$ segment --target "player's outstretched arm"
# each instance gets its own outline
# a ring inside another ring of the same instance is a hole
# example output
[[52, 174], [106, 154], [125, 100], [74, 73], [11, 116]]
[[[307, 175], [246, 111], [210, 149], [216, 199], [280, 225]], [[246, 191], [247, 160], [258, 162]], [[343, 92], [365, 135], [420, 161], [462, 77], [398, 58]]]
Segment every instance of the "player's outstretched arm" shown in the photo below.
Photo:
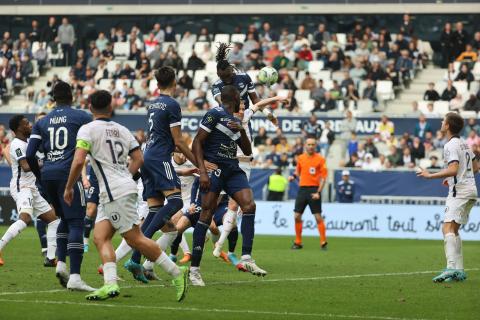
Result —
[[134, 150], [129, 154], [130, 158], [130, 162], [128, 168], [129, 172], [134, 176], [135, 176], [143, 164], [144, 160], [142, 151], [138, 148]]
[[419, 171], [417, 171], [417, 176], [422, 177], [428, 179], [439, 179], [451, 177], [456, 176], [458, 172], [459, 165], [458, 161], [454, 161], [449, 164], [447, 168], [440, 171], [439, 172], [431, 173], [421, 167]]
[[179, 126], [175, 126], [170, 128], [173, 139], [176, 147], [185, 155], [188, 160], [198, 167], [198, 164], [196, 159], [192, 152], [184, 140], [182, 136], [181, 127]]
[[73, 198], [74, 193], [73, 186], [78, 179], [80, 178], [82, 169], [84, 165], [88, 152], [85, 148], [79, 147], [77, 142], [77, 147], [71, 167], [70, 172], [64, 193], [64, 199], [67, 204], [71, 205]]

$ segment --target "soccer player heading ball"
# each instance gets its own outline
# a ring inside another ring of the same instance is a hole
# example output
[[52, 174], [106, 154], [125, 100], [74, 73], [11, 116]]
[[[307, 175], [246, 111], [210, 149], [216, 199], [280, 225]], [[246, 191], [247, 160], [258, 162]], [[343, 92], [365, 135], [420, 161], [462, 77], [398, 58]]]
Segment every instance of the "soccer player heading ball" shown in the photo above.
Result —
[[447, 262], [446, 269], [439, 275], [433, 278], [433, 282], [462, 281], [466, 279], [463, 262], [462, 243], [459, 233], [460, 226], [466, 224], [471, 210], [477, 199], [477, 190], [474, 177], [474, 174], [478, 172], [479, 168], [477, 157], [473, 153], [471, 149], [459, 135], [463, 128], [464, 124], [464, 120], [459, 114], [451, 112], [447, 114], [443, 120], [441, 130], [446, 136], [448, 140], [444, 147], [444, 161], [447, 168], [435, 173], [431, 173], [421, 168], [417, 173], [418, 176], [428, 179], [445, 179], [444, 184], [448, 185], [449, 191], [446, 202], [445, 214], [443, 228], [445, 254]]

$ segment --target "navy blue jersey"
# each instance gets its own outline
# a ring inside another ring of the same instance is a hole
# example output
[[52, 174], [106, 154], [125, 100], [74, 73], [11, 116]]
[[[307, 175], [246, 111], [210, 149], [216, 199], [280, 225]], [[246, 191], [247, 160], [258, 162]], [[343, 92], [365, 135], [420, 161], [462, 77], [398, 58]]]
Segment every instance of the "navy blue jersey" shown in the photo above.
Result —
[[238, 166], [237, 151], [237, 144], [239, 141], [241, 136], [240, 132], [229, 128], [226, 124], [230, 121], [240, 123], [240, 120], [236, 118], [225, 110], [223, 106], [219, 106], [211, 109], [205, 114], [201, 122], [200, 127], [201, 128], [209, 133], [209, 135], [205, 142], [203, 147], [204, 155], [204, 159], [218, 165], [225, 164]]
[[77, 133], [81, 126], [92, 121], [91, 116], [85, 112], [80, 110], [74, 109], [68, 106], [59, 106], [54, 109], [47, 115], [34, 124], [27, 152], [27, 158], [30, 150], [30, 152], [36, 151], [41, 147], [45, 156], [43, 160], [42, 176], [42, 180], [67, 180], [69, 175], [71, 164], [75, 153]]
[[[237, 88], [240, 94], [240, 98], [244, 103], [246, 109], [249, 108], [250, 103], [249, 101], [249, 97], [248, 93], [255, 92], [255, 86], [252, 80], [248, 74], [242, 72], [238, 72], [233, 76], [233, 80], [231, 84]], [[219, 78], [212, 86], [212, 93], [214, 98], [221, 94], [221, 90], [226, 84]]]
[[148, 123], [149, 127], [148, 134], [148, 138], [145, 149], [145, 157], [151, 157], [152, 159], [171, 160], [171, 155], [175, 149], [175, 144], [171, 133], [170, 128], [181, 125], [181, 120], [182, 116], [180, 106], [175, 99], [166, 95], [162, 95], [147, 106], [148, 116]]

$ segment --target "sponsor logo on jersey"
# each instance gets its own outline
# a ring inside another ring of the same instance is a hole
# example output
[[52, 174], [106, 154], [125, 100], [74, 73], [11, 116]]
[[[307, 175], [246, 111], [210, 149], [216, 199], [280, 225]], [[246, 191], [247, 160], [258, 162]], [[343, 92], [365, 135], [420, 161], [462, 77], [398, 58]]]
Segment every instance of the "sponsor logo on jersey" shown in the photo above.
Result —
[[17, 157], [21, 157], [22, 156], [22, 152], [20, 148], [17, 148], [15, 152], [16, 152]]

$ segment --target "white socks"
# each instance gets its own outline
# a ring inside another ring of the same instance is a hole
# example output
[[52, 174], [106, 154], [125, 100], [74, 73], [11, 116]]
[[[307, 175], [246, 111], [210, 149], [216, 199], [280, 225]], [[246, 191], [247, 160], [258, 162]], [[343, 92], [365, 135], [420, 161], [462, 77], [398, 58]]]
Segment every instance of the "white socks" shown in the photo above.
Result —
[[[177, 236], [178, 235], [178, 231], [173, 231], [171, 232], [167, 232], [162, 234], [159, 239], [158, 238], [156, 242], [162, 251], [162, 253], [165, 252], [168, 247], [170, 247], [173, 242]], [[153, 270], [154, 266], [154, 263], [148, 260], [145, 260], [143, 267], [147, 270]]]
[[191, 254], [190, 248], [189, 247], [188, 242], [187, 242], [184, 234], [182, 234], [182, 239], [179, 246], [180, 246], [181, 250], [183, 251], [184, 255], [187, 254]]
[[67, 268], [67, 266], [65, 262], [59, 261], [58, 260], [56, 267], [56, 273], [68, 273]]
[[162, 251], [160, 255], [155, 262], [158, 265], [167, 273], [173, 277], [175, 278], [179, 276], [181, 272], [178, 266], [172, 261], [170, 259], [166, 254], [166, 253]]
[[7, 244], [7, 243], [17, 236], [21, 231], [27, 227], [27, 225], [24, 221], [20, 220], [18, 220], [15, 222], [9, 227], [0, 241], [0, 251], [4, 250], [3, 249]]
[[232, 229], [236, 226], [237, 218], [237, 214], [236, 212], [231, 210], [232, 209], [228, 209], [224, 216], [223, 223], [223, 228], [220, 237], [217, 242], [217, 246], [218, 246], [222, 247], [224, 243], [229, 235]]
[[124, 258], [132, 249], [123, 238], [122, 240], [115, 252], [116, 258], [116, 262], [117, 262]]
[[455, 269], [459, 270], [463, 270], [464, 268], [463, 261], [462, 242], [462, 241], [459, 235], [458, 234], [455, 238], [455, 254], [456, 252], [455, 261]]
[[69, 278], [69, 283], [70, 281], [74, 282], [78, 282], [82, 280], [81, 279], [80, 274], [71, 274]]
[[214, 244], [218, 241], [220, 237], [220, 233], [216, 234], [215, 234], [210, 231], [211, 235], [211, 239], [213, 244]]
[[108, 262], [103, 265], [104, 283], [107, 285], [116, 284], [117, 282], [117, 267], [115, 262]]
[[444, 237], [444, 244], [445, 254], [447, 262], [447, 269], [455, 269], [456, 267], [456, 256], [457, 258], [456, 249], [456, 237], [454, 233], [446, 233]]
[[46, 235], [47, 239], [47, 255], [46, 253], [47, 258], [51, 260], [55, 258], [56, 250], [57, 246], [56, 241], [56, 235], [58, 226], [60, 222], [60, 219], [56, 219], [48, 224], [47, 229]]

